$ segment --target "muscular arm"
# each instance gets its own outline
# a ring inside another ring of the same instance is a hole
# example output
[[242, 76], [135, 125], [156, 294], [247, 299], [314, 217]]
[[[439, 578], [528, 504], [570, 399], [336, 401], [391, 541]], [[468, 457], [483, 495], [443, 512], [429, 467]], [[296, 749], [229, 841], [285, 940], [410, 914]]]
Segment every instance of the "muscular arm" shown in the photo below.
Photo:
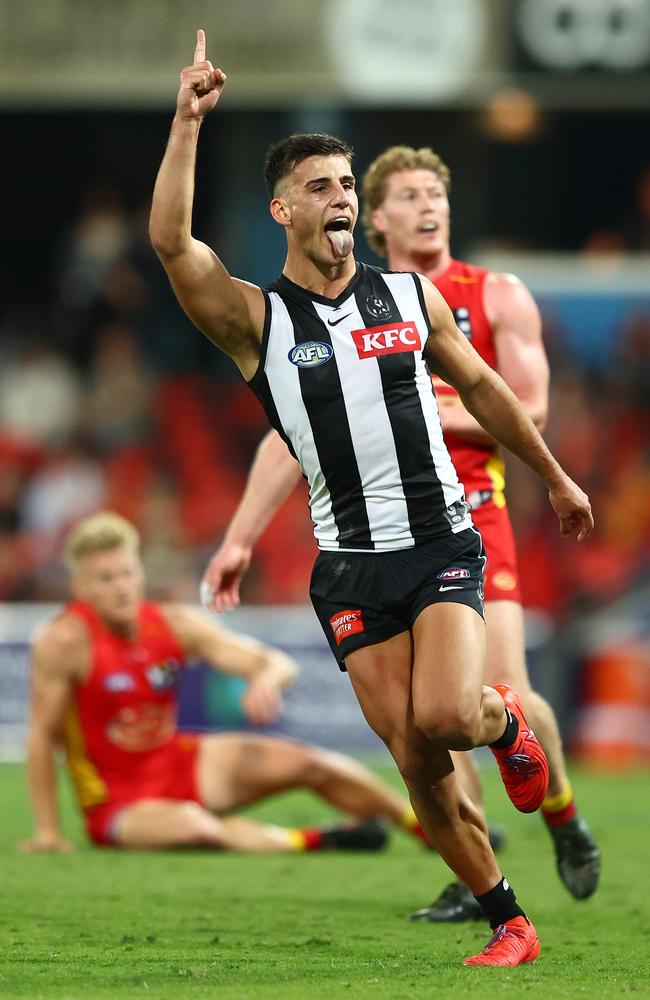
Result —
[[492, 438], [506, 447], [537, 473], [547, 486], [551, 503], [560, 520], [562, 534], [567, 535], [577, 531], [579, 541], [587, 537], [594, 527], [588, 498], [566, 474], [550, 452], [532, 421], [502, 378], [485, 363], [457, 328], [450, 310], [437, 290], [424, 278], [423, 285], [431, 329], [424, 353], [429, 367], [457, 390], [465, 407], [476, 419]]
[[264, 725], [274, 721], [282, 707], [282, 691], [294, 682], [298, 672], [298, 667], [295, 661], [282, 652], [263, 645], [248, 637], [234, 634], [190, 608], [178, 606], [167, 606], [164, 614], [177, 637], [187, 658], [199, 660], [218, 670], [244, 678], [248, 682], [242, 703], [247, 716], [253, 724]]
[[253, 547], [274, 516], [301, 479], [300, 467], [277, 432], [273, 429], [264, 438], [259, 446], [249, 473], [245, 491], [218, 550], [212, 558], [204, 574], [201, 590], [203, 604], [219, 612], [238, 605], [240, 584], [249, 566]]
[[30, 724], [27, 748], [27, 779], [35, 820], [34, 838], [19, 845], [23, 851], [68, 851], [72, 846], [63, 839], [58, 808], [55, 752], [60, 741], [66, 711], [72, 697], [74, 686], [83, 669], [83, 659], [87, 652], [87, 641], [83, 624], [64, 617], [48, 625], [34, 644], [32, 655], [31, 700]]
[[[493, 331], [496, 351], [496, 370], [513, 392], [528, 415], [539, 430], [543, 430], [547, 416], [549, 372], [542, 339], [540, 313], [527, 287], [513, 275], [492, 273], [486, 279], [484, 289], [484, 308]], [[440, 395], [439, 401], [443, 430], [459, 436], [470, 442], [485, 443], [494, 440], [455, 396]]]
[[226, 80], [225, 74], [205, 59], [205, 34], [199, 30], [193, 65], [182, 70], [176, 112], [168, 143], [155, 185], [150, 218], [150, 237], [180, 304], [191, 320], [218, 346], [233, 358], [246, 378], [250, 378], [256, 369], [265, 310], [263, 292], [255, 286], [232, 278], [215, 253], [206, 245], [192, 236], [191, 230], [197, 143], [203, 118], [217, 103]]

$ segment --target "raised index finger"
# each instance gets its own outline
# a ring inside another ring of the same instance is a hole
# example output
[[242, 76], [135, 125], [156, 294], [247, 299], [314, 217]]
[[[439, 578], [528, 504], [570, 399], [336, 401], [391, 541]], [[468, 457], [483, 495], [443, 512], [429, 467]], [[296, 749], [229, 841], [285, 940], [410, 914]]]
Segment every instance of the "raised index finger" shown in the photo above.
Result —
[[206, 37], [204, 29], [197, 29], [197, 38], [194, 56], [194, 64], [205, 61], [206, 49]]

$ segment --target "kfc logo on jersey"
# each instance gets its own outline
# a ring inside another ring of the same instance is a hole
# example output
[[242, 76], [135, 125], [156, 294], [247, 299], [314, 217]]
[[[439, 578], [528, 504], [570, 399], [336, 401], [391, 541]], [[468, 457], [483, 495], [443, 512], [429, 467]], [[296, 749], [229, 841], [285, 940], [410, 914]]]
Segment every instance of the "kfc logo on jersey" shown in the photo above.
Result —
[[333, 355], [333, 349], [330, 344], [311, 341], [298, 344], [288, 353], [288, 359], [294, 365], [300, 367], [314, 367], [322, 364], [330, 360]]
[[458, 580], [470, 578], [470, 571], [464, 568], [450, 568], [438, 574], [436, 579], [443, 580]]
[[350, 636], [364, 631], [365, 627], [363, 623], [361, 610], [348, 610], [350, 609], [339, 612], [330, 618], [330, 623], [337, 645], [338, 645], [346, 638]]
[[396, 322], [375, 327], [350, 331], [360, 359], [404, 352], [413, 352], [421, 348], [421, 343], [416, 324], [412, 322]]

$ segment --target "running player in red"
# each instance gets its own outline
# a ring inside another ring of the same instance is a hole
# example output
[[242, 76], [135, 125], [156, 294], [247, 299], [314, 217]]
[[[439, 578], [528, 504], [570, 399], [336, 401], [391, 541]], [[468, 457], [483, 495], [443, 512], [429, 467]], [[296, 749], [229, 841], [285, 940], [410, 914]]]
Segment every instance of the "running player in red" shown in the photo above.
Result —
[[[178, 732], [176, 685], [185, 663], [195, 659], [248, 680], [242, 703], [249, 721], [257, 726], [273, 722], [281, 708], [283, 691], [296, 677], [296, 663], [284, 654], [228, 632], [192, 609], [144, 601], [138, 532], [126, 520], [112, 513], [100, 513], [81, 523], [70, 535], [66, 550], [75, 600], [41, 630], [33, 649], [32, 700], [27, 769], [36, 822], [35, 836], [21, 845], [22, 851], [68, 851], [72, 846], [63, 836], [57, 807], [55, 750], [62, 743], [88, 835], [98, 845], [148, 849], [191, 846], [240, 851], [271, 852], [329, 849], [379, 849], [387, 836], [380, 818], [420, 835], [410, 804], [355, 761], [333, 752], [279, 738], [239, 733], [193, 735]], [[236, 810], [273, 794], [293, 788], [308, 788], [357, 821], [353, 824], [323, 828], [287, 829], [232, 815]]]
[[[432, 150], [392, 147], [379, 156], [369, 168], [363, 180], [364, 220], [369, 241], [375, 251], [388, 259], [391, 270], [418, 271], [434, 282], [451, 308], [460, 329], [485, 360], [502, 375], [538, 427], [543, 428], [547, 413], [548, 367], [542, 341], [540, 314], [527, 288], [512, 275], [495, 274], [450, 257], [449, 169]], [[488, 558], [485, 576], [487, 642], [486, 683], [499, 687], [499, 682], [517, 689], [548, 757], [550, 774], [548, 794], [541, 809], [555, 846], [559, 876], [576, 899], [587, 899], [597, 888], [600, 870], [600, 853], [583, 818], [577, 814], [567, 773], [557, 723], [551, 706], [531, 688], [525, 661], [523, 618], [515, 545], [505, 498], [504, 463], [496, 443], [463, 406], [454, 387], [433, 376], [445, 439], [472, 510], [474, 522], [481, 532]], [[242, 502], [204, 576], [204, 602], [220, 611], [239, 603], [239, 583], [249, 564], [253, 545], [300, 478], [300, 469], [274, 430], [261, 443]], [[446, 888], [436, 902], [414, 914], [414, 918], [446, 923], [482, 917], [482, 912], [466, 885], [456, 881]], [[476, 804], [482, 803], [480, 782], [470, 754], [454, 754], [455, 766]], [[456, 586], [450, 577], [446, 586]]]
[[[484, 684], [483, 549], [444, 442], [426, 365], [456, 387], [466, 407], [490, 434], [524, 461], [545, 481], [562, 533], [586, 540], [594, 527], [588, 498], [560, 467], [510, 389], [465, 340], [441, 294], [424, 276], [382, 272], [353, 258], [353, 231], [359, 210], [350, 148], [336, 137], [302, 133], [282, 139], [268, 150], [265, 173], [272, 217], [284, 229], [288, 249], [282, 274], [266, 289], [232, 277], [219, 257], [191, 232], [197, 145], [202, 121], [221, 98], [227, 77], [207, 59], [205, 33], [198, 31], [193, 64], [181, 70], [174, 121], [153, 192], [150, 237], [183, 310], [218, 347], [232, 357], [309, 479], [311, 507], [319, 551], [309, 593], [339, 668], [347, 673], [367, 720], [391, 752], [408, 787], [412, 805], [428, 837], [458, 878], [467, 883], [494, 928], [504, 926], [498, 942], [471, 964], [515, 966], [539, 955], [538, 937], [494, 859], [482, 817], [457, 782], [449, 751], [487, 745], [496, 753], [510, 798], [522, 809], [539, 807], [549, 786], [547, 758], [512, 697]], [[452, 568], [462, 583], [451, 587], [442, 582]]]

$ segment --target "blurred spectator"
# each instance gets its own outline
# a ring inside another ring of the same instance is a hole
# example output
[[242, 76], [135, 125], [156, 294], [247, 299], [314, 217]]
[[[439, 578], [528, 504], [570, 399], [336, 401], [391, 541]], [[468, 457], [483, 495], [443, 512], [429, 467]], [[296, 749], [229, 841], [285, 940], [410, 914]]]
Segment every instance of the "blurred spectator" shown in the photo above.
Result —
[[90, 369], [90, 386], [87, 396], [85, 414], [85, 427], [89, 437], [103, 453], [109, 453], [114, 449], [141, 441], [149, 437], [152, 429], [151, 408], [153, 385], [153, 374], [140, 354], [135, 333], [128, 325], [116, 322], [102, 327], [97, 334], [96, 346]]
[[130, 234], [130, 222], [117, 193], [110, 185], [99, 184], [86, 191], [79, 217], [65, 239], [61, 253], [62, 258], [58, 282], [60, 298], [63, 304], [73, 310], [88, 309], [99, 295], [112, 267], [119, 261], [128, 249]]
[[71, 445], [53, 451], [27, 485], [22, 504], [22, 528], [48, 541], [54, 548], [74, 522], [92, 513], [104, 505], [106, 494], [105, 476], [101, 464], [79, 446]]
[[81, 398], [78, 378], [67, 360], [50, 349], [43, 340], [31, 338], [6, 356], [2, 363], [0, 377], [0, 425], [4, 434], [23, 441], [27, 444], [49, 446], [65, 443], [75, 431], [80, 415]]
[[177, 490], [171, 482], [160, 477], [148, 490], [139, 525], [142, 542], [142, 557], [151, 597], [158, 600], [175, 600], [195, 602], [197, 593], [197, 580], [202, 568], [193, 557], [193, 553], [182, 518], [182, 509]]

